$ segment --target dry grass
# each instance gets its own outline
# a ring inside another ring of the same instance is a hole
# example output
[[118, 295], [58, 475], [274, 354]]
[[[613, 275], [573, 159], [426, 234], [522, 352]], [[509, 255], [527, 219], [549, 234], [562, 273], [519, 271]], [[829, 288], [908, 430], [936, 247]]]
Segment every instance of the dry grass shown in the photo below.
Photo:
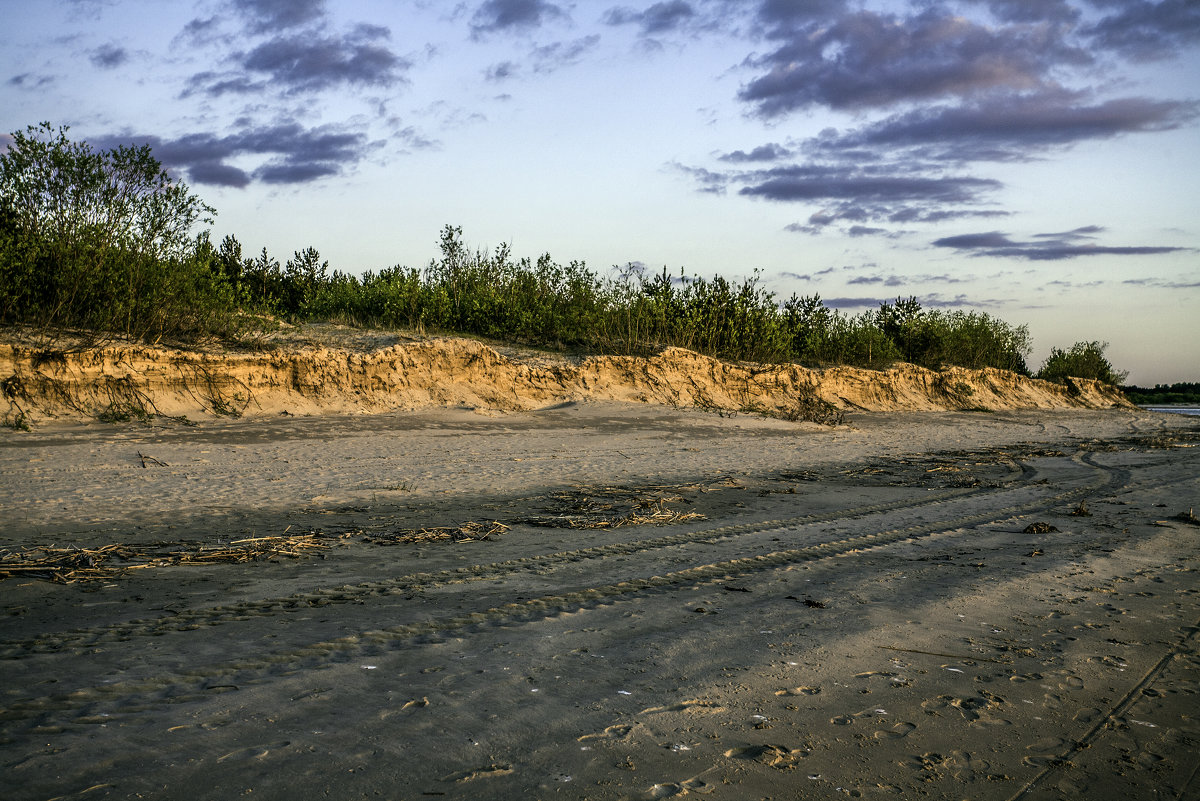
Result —
[[549, 514], [521, 518], [513, 522], [547, 528], [594, 529], [612, 529], [637, 525], [666, 525], [705, 519], [704, 515], [693, 512], [683, 512], [670, 508], [668, 504], [688, 502], [685, 498], [675, 493], [676, 487], [643, 487], [638, 489], [618, 487], [587, 488], [556, 493], [548, 497], [543, 510]]
[[484, 541], [492, 540], [509, 530], [508, 526], [495, 521], [488, 523], [471, 521], [457, 526], [429, 527], [417, 529], [402, 529], [391, 532], [364, 534], [363, 539], [368, 542], [380, 545], [411, 544], [416, 543]]
[[248, 563], [280, 558], [300, 558], [328, 548], [328, 540], [336, 536], [317, 533], [259, 537], [233, 541], [227, 544], [186, 548], [167, 546], [138, 546], [111, 544], [93, 548], [45, 546], [26, 549], [0, 549], [0, 579], [14, 577], [36, 578], [65, 584], [93, 580], [109, 580], [122, 577], [134, 570], [169, 566]]

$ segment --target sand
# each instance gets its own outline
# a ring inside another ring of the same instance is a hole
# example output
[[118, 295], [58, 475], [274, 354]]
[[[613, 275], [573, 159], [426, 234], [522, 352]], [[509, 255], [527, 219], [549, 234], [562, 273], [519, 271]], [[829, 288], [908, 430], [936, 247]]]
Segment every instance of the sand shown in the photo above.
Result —
[[1095, 381], [1072, 378], [1064, 385], [1027, 378], [1003, 370], [948, 367], [938, 372], [903, 363], [882, 371], [843, 367], [811, 369], [792, 364], [763, 365], [722, 361], [676, 347], [648, 357], [612, 356], [572, 357], [453, 338], [427, 338], [410, 342], [362, 341], [346, 329], [325, 330], [316, 342], [304, 338], [309, 326], [273, 347], [235, 352], [220, 348], [182, 350], [131, 343], [112, 343], [85, 347], [80, 343], [26, 341], [6, 331], [0, 341], [0, 423], [18, 427], [58, 422], [173, 416], [186, 418], [299, 416], [458, 407], [489, 413], [538, 410], [562, 403], [610, 401], [667, 405], [677, 409], [756, 413], [792, 420], [834, 421], [846, 410], [881, 411], [988, 410], [1076, 408], [1132, 408], [1118, 389]]
[[[851, 413], [842, 427], [607, 401], [491, 416], [461, 409], [231, 420], [44, 426], [0, 433], [0, 548], [123, 545], [152, 550], [214, 547], [249, 538], [320, 532], [325, 549], [241, 564], [158, 566], [63, 585], [26, 576], [0, 580], [5, 609], [0, 626], [0, 795], [7, 799], [422, 799], [882, 798], [977, 799], [1200, 798], [1195, 759], [1200, 734], [1200, 528], [1179, 516], [1200, 502], [1200, 428], [1195, 420], [1126, 409]], [[485, 539], [413, 537], [493, 520], [508, 527]], [[660, 512], [701, 516], [668, 524], [612, 524]]]

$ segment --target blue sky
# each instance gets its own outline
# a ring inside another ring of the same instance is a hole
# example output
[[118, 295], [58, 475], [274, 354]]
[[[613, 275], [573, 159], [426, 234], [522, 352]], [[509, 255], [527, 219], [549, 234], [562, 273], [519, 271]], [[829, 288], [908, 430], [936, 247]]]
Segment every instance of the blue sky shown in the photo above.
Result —
[[696, 274], [759, 275], [779, 296], [820, 294], [828, 303], [853, 313], [898, 296], [916, 296], [929, 307], [982, 310], [1032, 329], [1035, 368], [1053, 346], [1107, 339], [1110, 359], [1138, 384], [1200, 379], [1200, 10], [1195, 0], [607, 0], [473, 0], [451, 3], [356, 0], [0, 0], [0, 131], [11, 132], [46, 119], [95, 144], [150, 143], [159, 159], [218, 211], [214, 235], [236, 234], [249, 254], [266, 246], [280, 260], [309, 245], [346, 273], [428, 262], [444, 224], [461, 225], [468, 245], [485, 248], [508, 242], [515, 255], [584, 261], [599, 273], [630, 262]]

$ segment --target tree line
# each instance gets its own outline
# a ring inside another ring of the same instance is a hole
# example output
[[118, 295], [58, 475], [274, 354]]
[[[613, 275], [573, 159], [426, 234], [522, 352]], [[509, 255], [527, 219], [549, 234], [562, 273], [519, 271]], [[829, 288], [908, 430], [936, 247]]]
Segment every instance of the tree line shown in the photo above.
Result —
[[[923, 308], [917, 298], [900, 298], [854, 315], [827, 307], [818, 295], [780, 300], [763, 286], [758, 273], [741, 280], [645, 272], [631, 265], [603, 277], [575, 260], [563, 266], [549, 256], [515, 259], [506, 243], [489, 252], [465, 247], [461, 227], [447, 225], [440, 233], [439, 256], [422, 269], [397, 266], [359, 276], [335, 270], [310, 246], [282, 263], [266, 251], [248, 256], [236, 236], [214, 243], [208, 231], [192, 232], [216, 213], [182, 183], [171, 179], [147, 146], [98, 151], [46, 123], [15, 133], [0, 165], [0, 324], [121, 336], [146, 341], [194, 341], [212, 337], [237, 340], [276, 321], [340, 321], [354, 325], [470, 335], [549, 348], [612, 354], [648, 354], [673, 344], [723, 359], [882, 368], [900, 360], [936, 369], [944, 365], [999, 368], [1027, 375], [1031, 341], [1026, 325], [1015, 326], [983, 312]], [[1087, 377], [1118, 384], [1124, 379], [1104, 358], [1104, 343], [1084, 341], [1066, 350], [1054, 349], [1037, 374], [1044, 378]]]

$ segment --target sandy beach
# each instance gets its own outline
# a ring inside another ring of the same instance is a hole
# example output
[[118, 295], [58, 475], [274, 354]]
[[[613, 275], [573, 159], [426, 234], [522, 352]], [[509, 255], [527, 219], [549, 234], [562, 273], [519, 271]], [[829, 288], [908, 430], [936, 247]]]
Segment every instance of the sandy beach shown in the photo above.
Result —
[[1200, 738], [1200, 527], [1184, 518], [1200, 501], [1200, 420], [1128, 409], [853, 413], [839, 426], [604, 401], [489, 416], [463, 409], [120, 425], [60, 425], [0, 434], [1, 547], [10, 555], [32, 548], [125, 546], [132, 553], [201, 552], [282, 535], [311, 537], [310, 550], [238, 564], [159, 564], [61, 584], [30, 574], [0, 580], [4, 611], [0, 632], [0, 795], [8, 799], [653, 798], [700, 795], [715, 799], [804, 798], [1055, 799], [1200, 798], [1194, 758]]

